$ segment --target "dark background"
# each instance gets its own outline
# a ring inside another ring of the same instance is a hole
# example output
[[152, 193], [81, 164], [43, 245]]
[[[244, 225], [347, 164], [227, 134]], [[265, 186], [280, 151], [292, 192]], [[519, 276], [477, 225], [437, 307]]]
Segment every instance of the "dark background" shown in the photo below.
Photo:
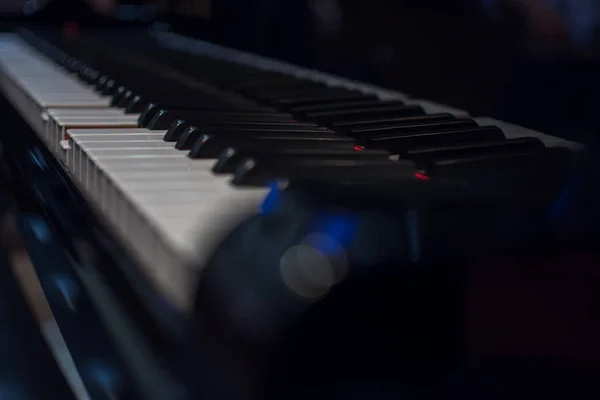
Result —
[[520, 1], [500, 0], [317, 0], [213, 0], [210, 22], [200, 22], [176, 16], [162, 16], [176, 31], [345, 76], [399, 90], [412, 96], [432, 100], [468, 110], [475, 115], [489, 115], [554, 134], [589, 143], [597, 130], [598, 51], [596, 29], [588, 27], [590, 18], [595, 27], [598, 2], [531, 0]]
[[[148, 24], [154, 19], [168, 22], [172, 31], [334, 73], [398, 90], [417, 98], [424, 98], [467, 110], [474, 115], [488, 115], [589, 144], [600, 126], [596, 117], [598, 80], [597, 11], [600, 6], [596, 0], [259, 0], [211, 0], [211, 16], [208, 20], [172, 11], [181, 8], [182, 0], [161, 1], [162, 8], [143, 21], [127, 21], [117, 21], [125, 16], [123, 4], [157, 4], [157, 0], [127, 0], [107, 11], [107, 17], [100, 17], [79, 0], [54, 0], [25, 19], [38, 21], [59, 20], [78, 20], [83, 28], [97, 24]], [[12, 8], [20, 12], [31, 0], [11, 0]], [[208, 0], [185, 0], [193, 6]], [[105, 5], [109, 0], [87, 0]]]

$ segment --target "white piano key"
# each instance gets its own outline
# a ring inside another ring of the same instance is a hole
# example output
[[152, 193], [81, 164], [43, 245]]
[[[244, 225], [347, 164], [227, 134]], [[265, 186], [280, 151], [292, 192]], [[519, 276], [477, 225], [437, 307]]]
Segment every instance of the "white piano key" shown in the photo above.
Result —
[[142, 150], [165, 149], [174, 149], [175, 143], [166, 142], [161, 139], [149, 140], [130, 140], [108, 141], [95, 141], [78, 139], [78, 143], [85, 146], [88, 150], [110, 150], [112, 149], [125, 151], [130, 150]]
[[140, 143], [140, 145], [144, 142], [148, 142], [151, 144], [157, 141], [164, 142], [163, 140], [164, 134], [160, 133], [132, 133], [130, 134], [100, 135], [93, 134], [82, 136], [77, 136], [78, 140], [83, 143], [92, 142], [117, 143], [121, 143], [126, 144], [130, 142], [135, 142]]
[[64, 159], [64, 153], [60, 145], [61, 141], [67, 139], [67, 132], [69, 129], [112, 128], [135, 128], [137, 125], [137, 117], [124, 115], [120, 116], [95, 116], [91, 115], [83, 116], [65, 116], [55, 115], [52, 110], [48, 112], [48, 118], [45, 135], [45, 140], [52, 151], [60, 158]]
[[[245, 190], [232, 187], [229, 183], [231, 177], [214, 175], [211, 170], [215, 160], [192, 160], [187, 157], [188, 151], [180, 151], [173, 148], [174, 144], [155, 140], [154, 131], [113, 130], [108, 128], [101, 133], [79, 130], [70, 130], [66, 133], [85, 160], [87, 168], [76, 164], [73, 168], [81, 170], [79, 178], [94, 196], [122, 234], [128, 238], [132, 247], [137, 249], [140, 256], [149, 260], [178, 258], [170, 264], [183, 265], [201, 264], [201, 257], [214, 242], [211, 238], [219, 238], [227, 229], [219, 228], [220, 224], [237, 221], [256, 211], [265, 194], [263, 190]], [[214, 217], [215, 227], [201, 232], [192, 226], [208, 218], [207, 211]], [[217, 211], [221, 205], [227, 207], [237, 196], [248, 208], [236, 204], [235, 209]], [[164, 282], [174, 279], [162, 275], [158, 269], [148, 274]], [[170, 154], [168, 158], [161, 158], [166, 148]], [[254, 194], [253, 200], [247, 203], [250, 193]], [[163, 284], [168, 292], [172, 284]], [[125, 146], [114, 149], [116, 142]], [[139, 249], [152, 249], [150, 254]], [[166, 146], [157, 151], [154, 146]], [[192, 244], [197, 239], [202, 243]], [[143, 140], [136, 140], [143, 134]], [[181, 284], [172, 287], [182, 288]]]
[[[96, 149], [90, 149], [78, 152], [81, 156], [80, 162], [74, 166], [75, 173], [80, 179], [84, 187], [93, 186], [94, 182], [93, 169], [88, 166], [95, 161], [89, 159], [89, 156], [96, 158], [102, 159], [106, 157], [128, 159], [133, 163], [141, 159], [153, 159], [162, 157], [171, 158], [182, 158], [187, 157], [187, 152], [182, 152], [170, 147], [164, 148], [154, 148], [148, 149], [128, 148], [108, 149], [104, 148]], [[82, 149], [81, 145], [79, 148]]]
[[44, 56], [40, 54], [16, 37], [10, 37], [2, 36], [0, 40], [0, 87], [7, 97], [25, 118], [38, 134], [43, 135], [45, 115], [49, 108], [108, 108], [110, 104], [110, 99], [95, 92], [89, 87], [81, 82], [74, 76], [56, 66]]
[[[185, 307], [194, 288], [189, 282], [192, 267], [199, 266], [226, 232], [243, 219], [256, 212], [266, 193], [264, 189], [241, 189], [229, 185], [231, 177], [212, 174], [211, 170], [214, 160], [192, 160], [187, 157], [188, 152], [168, 148], [169, 152], [177, 157], [169, 159], [160, 158], [164, 151], [150, 148], [110, 149], [95, 146], [107, 146], [101, 141], [88, 141], [87, 138], [104, 138], [109, 136], [79, 135], [74, 131], [69, 131], [69, 135], [79, 149], [90, 170], [94, 169], [97, 179], [95, 185], [86, 185], [88, 192], [93, 192], [95, 200], [138, 256], [144, 263], [157, 288], [175, 303]], [[175, 269], [172, 274], [156, 266], [156, 260], [163, 260]], [[83, 181], [86, 173], [82, 171], [78, 178]], [[139, 164], [140, 156], [146, 163]], [[207, 222], [211, 227], [202, 228]], [[149, 138], [147, 145], [154, 142]], [[167, 172], [164, 167], [170, 168]]]
[[133, 134], [161, 134], [163, 135], [167, 132], [164, 130], [151, 130], [144, 128], [136, 128], [116, 129], [72, 129], [67, 132], [68, 136], [93, 135], [105, 135], [112, 136], [116, 135]]
[[[69, 140], [69, 147], [74, 147], [72, 145], [74, 138], [77, 138], [78, 143], [105, 143], [104, 148], [135, 147], [142, 147], [144, 143], [148, 143], [148, 147], [166, 147], [158, 143], [165, 143], [162, 139], [165, 134], [159, 133], [136, 133], [124, 134], [104, 135], [86, 134], [92, 132], [87, 132], [84, 134], [70, 136], [72, 135], [67, 134]], [[72, 165], [76, 153], [74, 149], [70, 148], [67, 152], [67, 166]]]
[[89, 115], [98, 116], [111, 116], [118, 117], [132, 115], [139, 118], [139, 114], [126, 114], [123, 109], [115, 108], [58, 108], [54, 109], [49, 109], [48, 112], [49, 115], [61, 116], [91, 116]]

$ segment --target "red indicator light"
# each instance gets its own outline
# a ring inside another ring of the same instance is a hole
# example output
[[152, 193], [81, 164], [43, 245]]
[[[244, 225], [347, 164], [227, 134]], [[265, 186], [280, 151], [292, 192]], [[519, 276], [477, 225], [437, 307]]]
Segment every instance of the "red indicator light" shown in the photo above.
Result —
[[354, 148], [355, 151], [362, 151], [366, 149], [363, 146], [355, 145]]
[[422, 180], [426, 180], [426, 181], [431, 179], [431, 177], [427, 176], [425, 173], [417, 171], [416, 173], [415, 171], [415, 177], [418, 179]]

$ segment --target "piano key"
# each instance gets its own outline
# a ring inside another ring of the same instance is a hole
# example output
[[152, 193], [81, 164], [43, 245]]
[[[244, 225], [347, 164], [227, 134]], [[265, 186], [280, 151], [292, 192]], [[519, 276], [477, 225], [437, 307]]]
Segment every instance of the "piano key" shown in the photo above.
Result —
[[459, 130], [443, 132], [422, 133], [391, 135], [384, 137], [366, 139], [360, 142], [368, 148], [384, 149], [394, 153], [401, 153], [412, 148], [421, 147], [433, 147], [445, 144], [457, 143], [474, 142], [496, 141], [505, 139], [504, 133], [499, 128], [491, 126], [483, 126], [485, 127], [468, 128]]
[[[71, 129], [67, 130], [67, 134], [70, 146], [70, 148], [67, 152], [66, 161], [66, 165], [70, 168], [73, 173], [77, 174], [80, 169], [80, 163], [81, 151], [77, 146], [71, 144], [74, 140], [76, 143], [93, 142], [96, 149], [99, 146], [95, 144], [102, 142], [107, 143], [118, 143], [123, 141], [127, 143], [144, 141], [161, 142], [162, 132], [158, 132], [137, 128], [128, 128], [126, 129]], [[145, 146], [137, 145], [140, 148]]]
[[[237, 121], [258, 122], [262, 121], [267, 122], [289, 122], [293, 121], [291, 115], [280, 113], [271, 112], [270, 110], [254, 109], [229, 109], [225, 107], [219, 109], [214, 109], [199, 108], [191, 109], [161, 109], [155, 112], [152, 117], [144, 127], [151, 129], [168, 129], [176, 120], [181, 119], [193, 124], [198, 123], [203, 123], [215, 121]], [[148, 120], [148, 116], [140, 117], [140, 121], [144, 120]]]
[[90, 67], [85, 67], [87, 68], [82, 69], [79, 74], [81, 80], [91, 86], [95, 86], [95, 85], [98, 80], [100, 76], [100, 72]]
[[115, 115], [110, 115], [111, 113], [104, 110], [89, 110], [85, 112], [70, 113], [57, 111], [55, 108], [48, 111], [48, 121], [46, 125], [45, 135], [41, 139], [45, 139], [50, 149], [56, 154], [60, 154], [60, 142], [67, 139], [66, 133], [68, 129], [111, 128], [133, 128], [137, 127], [137, 116]]
[[403, 155], [404, 158], [412, 159], [421, 169], [425, 169], [436, 161], [445, 161], [452, 160], [457, 158], [494, 156], [499, 154], [504, 155], [509, 155], [519, 153], [527, 153], [545, 148], [544, 144], [540, 139], [532, 137], [533, 138], [523, 138], [509, 139], [491, 142], [477, 142], [454, 145], [447, 145], [436, 147], [409, 149]]
[[307, 119], [330, 125], [342, 122], [358, 121], [368, 119], [387, 117], [397, 117], [423, 115], [424, 113], [423, 109], [419, 106], [390, 106], [382, 105], [348, 110], [341, 110], [317, 112], [311, 112], [306, 114]]
[[112, 97], [120, 86], [116, 80], [112, 78], [108, 78], [105, 83], [98, 88], [98, 93], [99, 91], [101, 95], [106, 96], [110, 96]]
[[377, 106], [383, 104], [391, 106], [401, 105], [405, 105], [404, 101], [399, 100], [387, 101], [383, 101], [375, 97], [364, 96], [358, 100], [344, 101], [332, 101], [322, 104], [298, 105], [291, 106], [290, 108], [293, 113], [297, 115], [301, 115], [306, 113], [313, 112], [336, 110], [343, 109], [352, 109], [366, 107]]
[[257, 90], [266, 89], [272, 91], [288, 88], [292, 90], [297, 90], [308, 89], [317, 90], [324, 87], [325, 85], [311, 81], [303, 80], [290, 79], [290, 77], [282, 77], [281, 75], [271, 78], [261, 75], [255, 78], [247, 78], [239, 77], [239, 79], [226, 81], [219, 79], [211, 79], [216, 85], [240, 92], [248, 96], [255, 94]]
[[119, 85], [116, 89], [114, 93], [112, 95], [110, 99], [110, 105], [113, 107], [118, 107], [118, 105], [123, 97], [125, 96], [129, 89], [125, 86], [123, 85]]
[[[219, 124], [264, 122], [269, 123], [279, 122], [284, 123], [291, 122], [296, 123], [297, 121], [291, 119], [291, 116], [284, 114], [267, 114], [245, 113], [225, 113], [206, 115], [199, 115], [192, 113], [182, 114], [178, 113], [177, 117], [182, 117], [186, 119], [177, 119], [170, 125], [165, 137], [165, 141], [178, 141], [184, 131], [192, 125], [197, 126], [210, 123], [215, 125]], [[312, 126], [316, 128], [316, 124], [308, 122], [300, 122], [297, 126]]]
[[114, 107], [119, 108], [126, 110], [131, 100], [135, 97], [135, 93], [130, 89], [126, 89], [122, 95], [117, 97], [117, 96], [113, 97], [113, 99], [110, 104], [114, 106]]
[[246, 147], [253, 148], [267, 146], [273, 148], [277, 148], [281, 147], [288, 148], [307, 146], [311, 146], [314, 148], [335, 149], [348, 150], [356, 148], [353, 140], [349, 138], [339, 137], [325, 137], [318, 135], [281, 135], [275, 136], [271, 135], [265, 136], [257, 135], [249, 136], [245, 135], [237, 136], [223, 136], [206, 134], [197, 140], [189, 153], [189, 157], [194, 158], [217, 158], [227, 147], [238, 148], [242, 148]]
[[[349, 102], [354, 102], [369, 99], [376, 99], [376, 96], [367, 96], [359, 92], [337, 92], [330, 89], [325, 89], [322, 93], [302, 95], [298, 96], [285, 96], [269, 102], [271, 104], [277, 107], [292, 108], [297, 106], [308, 105], [329, 104], [333, 102], [343, 103], [344, 101]], [[342, 108], [347, 108], [342, 105]]]
[[[157, 177], [167, 180], [176, 179], [194, 174], [205, 177], [212, 160], [208, 163], [196, 162], [184, 157], [180, 158], [148, 158], [144, 160], [138, 160], [132, 163], [129, 158], [108, 157], [94, 158], [94, 162], [90, 164], [91, 168], [86, 188], [97, 201], [110, 212], [111, 203], [118, 194], [111, 185], [110, 179], [101, 165], [110, 165], [110, 170], [113, 174], [118, 173], [125, 179], [140, 181], [156, 181]], [[175, 204], [179, 202], [190, 203], [198, 200], [197, 196], [191, 198], [186, 195], [187, 191], [176, 193], [160, 191], [155, 199], [161, 204]]]
[[[90, 169], [89, 156], [93, 156], [96, 158], [114, 158], [112, 159], [122, 158], [130, 160], [130, 162], [136, 162], [140, 160], [147, 159], [168, 158], [166, 159], [179, 158], [183, 158], [187, 154], [175, 150], [171, 147], [155, 147], [151, 148], [141, 147], [129, 147], [125, 148], [121, 147], [117, 148], [112, 147], [93, 147], [89, 144], [81, 143], [75, 138], [74, 141], [80, 150], [75, 152], [75, 163], [73, 166], [73, 171], [75, 175], [80, 181], [84, 188], [93, 185], [92, 169]], [[81, 150], [82, 146], [86, 146], [87, 150]]]
[[136, 89], [132, 90], [132, 94], [126, 99], [124, 98], [120, 100], [120, 104], [125, 109], [125, 113], [141, 113], [149, 103], [160, 103], [163, 108], [186, 108], [215, 107], [219, 104], [224, 107], [229, 106], [239, 108], [239, 104], [231, 104], [225, 101], [215, 99], [213, 96], [207, 96], [193, 91], [185, 90], [177, 86], [170, 85], [170, 87], [162, 88], [158, 90], [142, 90]]
[[273, 145], [236, 148], [229, 147], [222, 152], [212, 169], [212, 171], [219, 174], [228, 173], [233, 173], [242, 160], [246, 158], [258, 159], [279, 157], [290, 158], [317, 158], [321, 159], [330, 158], [337, 158], [344, 159], [349, 158], [370, 159], [389, 159], [389, 152], [373, 150], [363, 151], [358, 151], [353, 148], [340, 149], [337, 142], [338, 148], [328, 148], [324, 146], [319, 146], [314, 144], [301, 146], [302, 145], [279, 147]]
[[565, 147], [570, 149], [575, 152], [580, 152], [583, 148], [581, 144], [574, 142], [565, 140], [561, 138], [548, 135], [526, 128], [488, 117], [473, 118], [481, 125], [493, 125], [498, 127], [504, 131], [507, 138], [513, 138], [534, 137], [539, 139], [548, 147]]
[[[259, 204], [265, 195], [265, 191], [228, 191], [229, 185], [225, 182], [222, 187], [217, 187], [213, 184], [200, 188], [192, 193], [197, 198], [195, 203], [176, 209], [169, 205], [163, 206], [148, 206], [148, 200], [153, 195], [130, 191], [115, 178], [116, 185], [121, 185], [123, 198], [129, 199], [129, 204], [125, 203], [122, 214], [131, 222], [126, 225], [118, 224], [124, 241], [131, 243], [133, 248], [138, 254], [154, 282], [158, 291], [178, 306], [184, 309], [190, 308], [194, 290], [194, 282], [199, 271], [193, 266], [201, 264], [197, 261], [205, 258], [231, 228], [241, 221], [257, 212]], [[176, 274], [186, 272], [180, 279]], [[168, 264], [171, 268], [160, 267]], [[224, 213], [225, 208], [230, 211]], [[171, 214], [176, 211], [176, 215]]]
[[258, 90], [264, 89], [272, 91], [285, 88], [293, 90], [307, 88], [317, 89], [325, 87], [324, 85], [310, 81], [305, 81], [287, 78], [281, 79], [272, 79], [250, 80], [252, 81], [243, 80], [236, 83], [229, 83], [223, 86], [250, 97]]
[[200, 93], [182, 88], [178, 86], [172, 85], [172, 87], [166, 88], [159, 90], [143, 90], [131, 88], [115, 100], [116, 107], [124, 108], [126, 113], [140, 113], [150, 103], [158, 103], [162, 107], [167, 109], [190, 108], [215, 108], [219, 107], [224, 109], [229, 108], [237, 109], [242, 108], [250, 108], [254, 104], [241, 104], [238, 102], [229, 102], [224, 99], [220, 99]]
[[428, 100], [422, 99], [417, 99], [407, 98], [405, 101], [406, 105], [414, 105], [419, 106], [428, 114], [449, 113], [454, 115], [458, 118], [466, 118], [471, 117], [467, 111], [459, 109], [433, 102]]
[[11, 92], [11, 98], [15, 106], [24, 116], [38, 134], [43, 135], [45, 126], [44, 116], [49, 108], [105, 108], [109, 106], [108, 99], [98, 95], [66, 72], [61, 71], [42, 56], [34, 53], [23, 44], [6, 43], [2, 48], [2, 56], [0, 60], [0, 80], [5, 91]]
[[353, 130], [385, 128], [398, 126], [409, 125], [450, 122], [455, 121], [457, 117], [449, 113], [443, 113], [439, 114], [434, 114], [392, 118], [380, 118], [367, 120], [336, 123], [332, 124], [332, 128], [338, 133], [353, 136]]
[[140, 127], [147, 127], [155, 117], [158, 123], [158, 118], [168, 118], [170, 122], [163, 123], [168, 126], [177, 119], [184, 119], [186, 115], [190, 115], [198, 117], [206, 117], [223, 115], [223, 117], [237, 113], [244, 114], [248, 114], [263, 115], [267, 118], [271, 118], [276, 119], [283, 118], [287, 119], [291, 117], [266, 108], [250, 107], [245, 109], [241, 108], [233, 109], [225, 109], [217, 107], [199, 108], [167, 109], [162, 108], [157, 104], [149, 103], [140, 115], [139, 122]]
[[99, 183], [93, 167], [89, 163], [89, 159], [82, 149], [86, 148], [85, 153], [94, 154], [96, 158], [101, 157], [134, 159], [137, 164], [140, 159], [154, 159], [154, 157], [166, 157], [171, 160], [184, 157], [188, 152], [170, 152], [166, 149], [173, 149], [174, 144], [162, 141], [162, 133], [157, 134], [147, 130], [139, 129], [131, 130], [71, 130], [67, 133], [75, 143], [68, 164], [85, 188], [98, 188]]
[[190, 150], [198, 139], [204, 135], [210, 135], [211, 137], [250, 136], [260, 137], [301, 136], [324, 137], [333, 136], [333, 132], [325, 128], [314, 127], [310, 126], [278, 125], [273, 125], [265, 127], [239, 127], [224, 125], [205, 128], [200, 128], [193, 126], [188, 127], [177, 141], [175, 147], [180, 150]]
[[67, 167], [74, 169], [78, 162], [79, 153], [77, 151], [78, 149], [73, 144], [74, 139], [79, 143], [85, 143], [88, 148], [95, 146], [98, 147], [97, 143], [105, 143], [104, 148], [139, 148], [168, 147], [161, 139], [160, 134], [121, 134], [112, 135], [76, 134], [69, 134], [69, 147], [65, 158]]
[[[261, 104], [277, 106], [279, 105], [284, 106], [287, 104], [291, 105], [296, 104], [318, 104], [335, 99], [335, 96], [351, 96], [352, 101], [362, 98], [364, 95], [358, 92], [349, 94], [347, 90], [335, 88], [322, 87], [320, 88], [305, 88], [293, 89], [283, 88], [272, 91], [261, 89], [256, 91], [256, 93], [249, 94], [249, 97], [253, 98]], [[282, 100], [285, 104], [281, 104]]]
[[[105, 209], [111, 210], [111, 220], [148, 266], [157, 265], [151, 260], [160, 257], [173, 267], [188, 270], [207, 254], [214, 240], [218, 241], [223, 234], [238, 221], [258, 211], [258, 206], [266, 194], [265, 190], [244, 190], [232, 189], [225, 178], [215, 178], [207, 167], [213, 163], [206, 163], [204, 172], [201, 168], [175, 181], [171, 174], [166, 181], [161, 180], [160, 166], [155, 170], [138, 171], [146, 175], [143, 179], [126, 171], [119, 172], [118, 168], [112, 169], [112, 163], [124, 161], [126, 156], [115, 158], [107, 153], [101, 154], [89, 151], [88, 155], [106, 176], [110, 176], [110, 186], [114, 187], [111, 198], [106, 199]], [[190, 299], [192, 288], [182, 294], [182, 281], [172, 288], [165, 283], [167, 279], [163, 277], [156, 282], [158, 290], [184, 308], [185, 301]], [[160, 187], [166, 187], [183, 189], [183, 195], [174, 196]], [[184, 158], [184, 164], [199, 165], [204, 161]], [[151, 276], [156, 276], [157, 271], [153, 271]], [[129, 162], [128, 167], [136, 167]], [[199, 226], [196, 221], [204, 221]], [[223, 205], [229, 206], [226, 211]], [[151, 254], [145, 254], [151, 249]]]
[[524, 202], [535, 202], [541, 199], [554, 199], [572, 177], [573, 152], [569, 148], [559, 147], [554, 148], [534, 149], [526, 152], [507, 154], [497, 153], [492, 156], [480, 157], [474, 156], [457, 159], [435, 161], [425, 170], [426, 174], [434, 179], [439, 177], [457, 179], [468, 182], [483, 190], [489, 190], [493, 192], [499, 187], [507, 193], [503, 195]]
[[[184, 121], [188, 126], [186, 131], [183, 127], [184, 122], [177, 124], [176, 120], [169, 128], [167, 134], [171, 133], [169, 137], [173, 136], [180, 132], [179, 139], [185, 134], [190, 135], [192, 131], [203, 132], [218, 130], [264, 129], [267, 130], [278, 129], [285, 130], [289, 129], [301, 131], [303, 130], [312, 131], [316, 130], [333, 133], [326, 128], [317, 126], [313, 123], [308, 123], [292, 121], [266, 121], [258, 122], [236, 121], [219, 121], [200, 123], [193, 123], [193, 128], [190, 127], [192, 121]], [[162, 124], [158, 126], [151, 124], [146, 128], [152, 130], [162, 130]]]
[[[293, 122], [293, 117], [289, 114], [276, 112], [268, 109], [229, 110], [193, 109], [172, 109], [170, 110], [163, 110], [157, 111], [163, 114], [171, 114], [170, 119], [180, 119], [193, 124], [199, 124], [211, 122]], [[310, 124], [308, 122], [303, 121], [303, 124]]]
[[277, 157], [260, 159], [248, 158], [241, 161], [237, 168], [232, 182], [234, 185], [259, 187], [265, 186], [271, 181], [277, 179], [287, 179], [300, 181], [311, 180], [323, 182], [341, 182], [348, 179], [353, 180], [362, 180], [379, 179], [384, 175], [387, 179], [410, 180], [416, 180], [415, 174], [416, 169], [413, 163], [404, 161], [399, 162], [377, 159], [372, 160], [325, 158], [320, 160], [307, 158], [287, 159]]
[[358, 139], [356, 140], [381, 139], [389, 136], [394, 137], [398, 137], [404, 134], [437, 132], [442, 131], [449, 131], [467, 128], [477, 127], [478, 125], [473, 119], [459, 119], [454, 121], [431, 123], [430, 122], [414, 124], [401, 124], [393, 126], [381, 127], [375, 128], [371, 127], [367, 128], [353, 129], [349, 135]]

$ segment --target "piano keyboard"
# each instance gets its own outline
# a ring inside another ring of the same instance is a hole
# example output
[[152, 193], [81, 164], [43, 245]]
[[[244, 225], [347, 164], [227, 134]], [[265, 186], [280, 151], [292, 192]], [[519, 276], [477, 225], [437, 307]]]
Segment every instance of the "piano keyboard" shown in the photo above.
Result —
[[[335, 78], [315, 77], [298, 68], [296, 74], [269, 60], [251, 58], [226, 49], [227, 57], [213, 57], [211, 46], [188, 46], [196, 55], [183, 65], [178, 79], [172, 78], [176, 54], [166, 48], [157, 68], [139, 69], [139, 64], [151, 59], [143, 51], [122, 60], [117, 49], [113, 60], [103, 62], [88, 53], [69, 54], [26, 32], [26, 41], [11, 33], [0, 37], [0, 88], [70, 174], [87, 197], [132, 252], [154, 288], [182, 312], [189, 313], [202, 263], [229, 230], [250, 216], [258, 213], [273, 181], [281, 179], [304, 179], [323, 171], [321, 179], [348, 176], [352, 171], [377, 178], [374, 168], [390, 171], [405, 171], [406, 165], [395, 160], [411, 160], [411, 151], [418, 150], [428, 165], [446, 166], [502, 156], [539, 154], [552, 147], [576, 150], [579, 145], [488, 118], [469, 118], [468, 113]], [[414, 178], [435, 176], [436, 170], [424, 171], [414, 165]], [[178, 47], [176, 38], [170, 36], [167, 44]]]

